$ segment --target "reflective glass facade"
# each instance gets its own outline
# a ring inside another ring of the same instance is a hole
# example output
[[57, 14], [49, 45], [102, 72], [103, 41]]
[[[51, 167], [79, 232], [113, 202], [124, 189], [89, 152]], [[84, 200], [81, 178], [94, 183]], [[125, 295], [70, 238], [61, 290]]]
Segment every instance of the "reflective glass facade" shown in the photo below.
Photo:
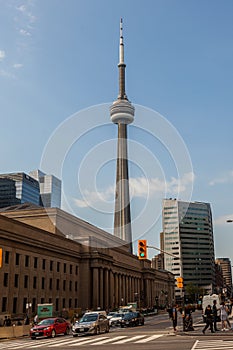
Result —
[[34, 204], [39, 205], [40, 201], [40, 194], [39, 183], [34, 179], [28, 175], [24, 173], [11, 173], [9, 174], [0, 174], [0, 207], [4, 207], [29, 202]]
[[[195, 202], [184, 202], [173, 199], [167, 199], [163, 201], [163, 221], [164, 243], [164, 250], [175, 255], [176, 258], [165, 254], [165, 269], [172, 272], [177, 277], [182, 276], [184, 280], [184, 287], [190, 283], [209, 292], [213, 290], [215, 271], [214, 247], [213, 230], [211, 208], [209, 203]], [[182, 290], [176, 289], [176, 296], [181, 295]]]
[[52, 175], [48, 175], [39, 170], [35, 170], [35, 171], [30, 172], [30, 175], [38, 181], [39, 181], [40, 189], [40, 205], [46, 207], [55, 207], [60, 208], [61, 206], [61, 180], [60, 180], [56, 177]]

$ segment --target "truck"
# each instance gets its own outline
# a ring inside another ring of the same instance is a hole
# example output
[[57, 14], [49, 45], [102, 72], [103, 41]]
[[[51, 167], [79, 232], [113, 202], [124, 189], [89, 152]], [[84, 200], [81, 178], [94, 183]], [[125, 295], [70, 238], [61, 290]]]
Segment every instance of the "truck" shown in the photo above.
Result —
[[219, 296], [217, 294], [213, 294], [211, 295], [204, 295], [202, 301], [202, 311], [204, 315], [204, 313], [206, 308], [209, 304], [210, 305], [212, 309], [213, 306], [213, 301], [216, 300], [216, 305], [218, 310], [220, 307], [220, 301], [221, 303]]

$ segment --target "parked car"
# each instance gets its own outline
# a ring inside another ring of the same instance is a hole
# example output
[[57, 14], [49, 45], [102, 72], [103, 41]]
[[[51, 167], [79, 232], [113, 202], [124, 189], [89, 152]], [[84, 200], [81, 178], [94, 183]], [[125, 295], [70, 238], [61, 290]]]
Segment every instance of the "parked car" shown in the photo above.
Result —
[[63, 334], [66, 335], [70, 333], [71, 326], [69, 322], [62, 318], [56, 317], [58, 318], [48, 318], [41, 321], [36, 325], [33, 326], [30, 330], [30, 335], [31, 339], [35, 339], [38, 337], [54, 337], [59, 334]]
[[110, 327], [113, 326], [121, 325], [120, 324], [120, 322], [125, 314], [126, 313], [114, 313], [114, 315], [109, 319], [109, 323]]
[[114, 316], [116, 312], [110, 312], [107, 314], [107, 318], [110, 319], [113, 317], [113, 314]]
[[104, 332], [108, 333], [109, 331], [109, 321], [105, 315], [101, 313], [97, 312], [89, 312], [84, 314], [82, 318], [78, 321], [76, 321], [72, 328], [72, 333], [74, 337], [79, 335], [90, 334], [98, 334], [102, 332]]
[[139, 324], [142, 325], [144, 324], [144, 316], [139, 312], [131, 312], [124, 314], [124, 315], [120, 322], [121, 327], [127, 327], [138, 326]]

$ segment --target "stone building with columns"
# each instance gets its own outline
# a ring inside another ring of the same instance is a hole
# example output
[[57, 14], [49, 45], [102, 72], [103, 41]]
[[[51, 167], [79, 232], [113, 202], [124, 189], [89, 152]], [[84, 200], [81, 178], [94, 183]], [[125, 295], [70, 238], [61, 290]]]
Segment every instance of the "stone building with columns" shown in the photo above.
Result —
[[94, 226], [58, 208], [43, 208], [25, 204], [17, 206], [6, 208], [0, 212], [0, 248], [2, 248], [2, 265], [0, 269], [0, 285], [2, 286], [0, 296], [0, 313], [8, 312], [12, 314], [25, 313], [27, 305], [31, 303], [31, 314], [35, 313], [37, 303], [53, 303], [55, 311], [79, 308], [83, 310], [100, 308], [110, 310], [126, 304], [138, 300], [140, 307], [151, 308], [156, 304], [156, 297], [161, 294], [161, 290], [167, 290], [167, 302], [172, 303], [174, 295], [174, 278], [172, 274], [166, 271], [159, 271], [152, 268], [150, 260], [140, 260], [134, 255], [129, 252], [129, 248], [125, 241]]

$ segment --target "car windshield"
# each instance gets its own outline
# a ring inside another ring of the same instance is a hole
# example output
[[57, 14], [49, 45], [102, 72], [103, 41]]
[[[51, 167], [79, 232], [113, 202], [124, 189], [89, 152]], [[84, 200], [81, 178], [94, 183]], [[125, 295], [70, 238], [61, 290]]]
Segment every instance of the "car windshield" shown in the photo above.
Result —
[[92, 314], [88, 315], [85, 315], [81, 318], [79, 322], [81, 323], [86, 322], [93, 322], [97, 320], [98, 316], [97, 314]]
[[124, 315], [124, 319], [129, 319], [133, 317], [134, 316], [133, 313], [127, 313]]
[[55, 320], [53, 319], [45, 319], [41, 321], [37, 324], [40, 325], [49, 325], [54, 324]]
[[116, 313], [112, 316], [115, 317], [123, 317], [123, 314], [121, 313]]

